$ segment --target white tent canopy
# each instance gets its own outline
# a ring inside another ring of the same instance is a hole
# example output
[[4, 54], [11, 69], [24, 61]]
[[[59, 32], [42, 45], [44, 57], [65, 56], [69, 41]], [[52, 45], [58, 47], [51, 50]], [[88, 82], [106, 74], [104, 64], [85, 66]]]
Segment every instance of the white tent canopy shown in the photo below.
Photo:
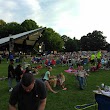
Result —
[[14, 39], [14, 43], [19, 44], [23, 44], [23, 41], [26, 40], [26, 44], [29, 45], [34, 45], [34, 44], [36, 41], [36, 39], [37, 41], [40, 36], [41, 38], [42, 32], [43, 32], [45, 28], [40, 28], [33, 30], [29, 31], [14, 35], [0, 39], [0, 45], [7, 44], [5, 43], [9, 43], [11, 37], [12, 38]]

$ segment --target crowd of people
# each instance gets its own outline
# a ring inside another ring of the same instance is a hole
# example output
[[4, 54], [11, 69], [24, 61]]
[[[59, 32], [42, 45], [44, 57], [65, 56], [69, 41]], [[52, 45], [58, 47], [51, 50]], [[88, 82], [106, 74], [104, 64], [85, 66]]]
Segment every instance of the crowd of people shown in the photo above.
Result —
[[[11, 92], [10, 98], [9, 101], [9, 110], [16, 110], [16, 104], [18, 104], [18, 109], [20, 110], [24, 110], [24, 109], [28, 110], [32, 109], [33, 110], [43, 110], [45, 109], [47, 93], [47, 89], [54, 93], [58, 93], [52, 89], [52, 85], [51, 85], [52, 83], [55, 88], [57, 84], [57, 81], [59, 85], [60, 85], [63, 90], [66, 90], [64, 83], [65, 81], [65, 77], [62, 73], [57, 76], [58, 77], [50, 75], [51, 70], [52, 72], [52, 67], [50, 66], [47, 67], [47, 70], [44, 75], [41, 79], [36, 79], [35, 81], [35, 78], [33, 74], [29, 68], [29, 66], [27, 70], [27, 67], [24, 73], [20, 64], [17, 65], [15, 69], [14, 66], [14, 61], [12, 58], [8, 67], [8, 78], [9, 88], [9, 92]], [[15, 87], [13, 88], [12, 82], [15, 77], [17, 83]]]
[[[16, 77], [16, 82], [18, 83], [20, 81], [21, 77], [23, 74], [23, 73], [27, 73], [30, 72], [34, 74], [34, 73], [37, 74], [40, 72], [38, 70], [42, 68], [43, 66], [48, 67], [52, 66], [53, 67], [59, 64], [61, 64], [63, 66], [67, 65], [69, 68], [73, 68], [73, 70], [76, 66], [78, 69], [79, 65], [79, 63], [82, 67], [83, 65], [83, 67], [85, 71], [96, 71], [100, 68], [105, 69], [109, 69], [110, 67], [110, 54], [104, 53], [103, 54], [100, 50], [97, 52], [93, 52], [91, 53], [87, 52], [83, 53], [85, 52], [80, 53], [82, 52], [76, 53], [77, 52], [63, 54], [59, 54], [55, 56], [51, 55], [37, 57], [33, 56], [31, 59], [30, 63], [34, 63], [38, 65], [35, 67], [31, 67], [29, 66], [30, 64], [26, 67], [24, 68], [26, 69], [23, 69], [21, 64], [17, 65], [16, 69], [15, 67], [15, 71], [14, 70], [13, 64], [14, 60], [13, 61], [14, 57], [11, 53], [10, 58], [10, 63], [8, 69], [8, 79], [10, 80], [8, 80], [10, 91], [12, 91], [12, 81], [13, 77]], [[46, 84], [48, 84], [48, 79], [50, 79], [50, 74], [51, 69], [48, 69], [48, 70], [44, 76], [43, 80], [46, 80]], [[55, 79], [59, 79], [55, 76], [51, 76], [52, 77], [53, 77], [51, 81], [50, 82], [54, 81], [53, 82], [55, 87], [58, 81]], [[14, 71], [16, 74], [15, 76]], [[50, 90], [52, 90], [51, 87]], [[49, 86], [48, 87], [49, 89]]]
[[[51, 91], [53, 93], [57, 93], [59, 92], [53, 89], [57, 86], [60, 86], [62, 90], [67, 90], [67, 88], [65, 84], [66, 80], [66, 78], [62, 71], [61, 73], [60, 73], [56, 75], [52, 75], [52, 68], [57, 65], [66, 66], [70, 69], [71, 67], [71, 73], [73, 73], [77, 81], [78, 81], [80, 90], [86, 89], [85, 88], [87, 76], [89, 76], [88, 71], [94, 71], [94, 72], [100, 69], [110, 69], [110, 54], [106, 52], [101, 52], [100, 50], [97, 52], [77, 52], [61, 54], [54, 55], [52, 54], [49, 55], [36, 57], [37, 56], [31, 56], [31, 60], [30, 60], [29, 64], [27, 64], [21, 65], [25, 62], [19, 62], [19, 63], [15, 68], [14, 63], [16, 61], [13, 55], [11, 53], [9, 59], [6, 61], [11, 61], [9, 62], [8, 71], [8, 80], [9, 92], [11, 92], [11, 94], [9, 104], [9, 110], [13, 110], [16, 109], [16, 106], [15, 106], [18, 102], [18, 106], [19, 110], [25, 109], [27, 110], [31, 108], [34, 110], [37, 108], [39, 110], [44, 110], [46, 102], [47, 92], [47, 90]], [[36, 80], [35, 79], [34, 75], [40, 74], [39, 73], [39, 69], [45, 68], [43, 67], [47, 68], [47, 70], [42, 76], [42, 77]], [[13, 83], [12, 83], [15, 78], [16, 82], [16, 85], [13, 89]], [[35, 99], [37, 102], [38, 103], [32, 103]], [[34, 67], [30, 66], [33, 64], [37, 66]], [[21, 104], [25, 104], [24, 105], [22, 109]], [[25, 98], [23, 99], [25, 100], [21, 101], [22, 100], [21, 97]], [[29, 106], [25, 106], [29, 103], [30, 103]], [[33, 101], [29, 99], [32, 97]], [[76, 69], [75, 70], [75, 71], [72, 70]], [[37, 98], [36, 96], [37, 94]]]

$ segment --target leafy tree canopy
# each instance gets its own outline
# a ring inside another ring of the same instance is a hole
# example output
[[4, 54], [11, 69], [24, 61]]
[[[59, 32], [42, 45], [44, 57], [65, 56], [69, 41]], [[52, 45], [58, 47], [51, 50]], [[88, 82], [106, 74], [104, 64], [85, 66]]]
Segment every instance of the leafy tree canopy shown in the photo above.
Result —
[[30, 19], [31, 20], [25, 20], [25, 21], [21, 23], [21, 25], [24, 29], [24, 31], [28, 31], [38, 28], [38, 26], [36, 22]]
[[6, 25], [6, 22], [5, 21], [1, 19], [0, 22], [0, 26], [2, 26]]
[[81, 46], [82, 50], [94, 50], [105, 49], [105, 47], [107, 43], [105, 39], [107, 37], [103, 36], [103, 32], [95, 30], [96, 31], [91, 32], [93, 33], [89, 33], [85, 36], [82, 36], [81, 39]]
[[45, 44], [45, 49], [48, 50], [52, 51], [55, 50], [60, 51], [61, 50], [64, 43], [60, 35], [57, 33], [51, 28], [46, 28], [43, 34], [42, 38]]

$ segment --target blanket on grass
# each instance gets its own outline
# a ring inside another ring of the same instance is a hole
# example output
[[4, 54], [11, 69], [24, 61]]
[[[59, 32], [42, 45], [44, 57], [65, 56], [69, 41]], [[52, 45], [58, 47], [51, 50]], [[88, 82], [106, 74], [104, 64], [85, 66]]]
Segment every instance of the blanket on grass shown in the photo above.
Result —
[[68, 68], [70, 69], [66, 70], [63, 70], [68, 73], [74, 73], [78, 71], [74, 69], [72, 69]]

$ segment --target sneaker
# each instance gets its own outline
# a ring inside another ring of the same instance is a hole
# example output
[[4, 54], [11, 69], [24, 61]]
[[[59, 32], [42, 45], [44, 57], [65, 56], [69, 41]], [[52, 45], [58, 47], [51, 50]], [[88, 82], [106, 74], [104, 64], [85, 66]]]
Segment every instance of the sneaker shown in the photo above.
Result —
[[13, 88], [11, 88], [10, 87], [9, 92], [12, 92]]

